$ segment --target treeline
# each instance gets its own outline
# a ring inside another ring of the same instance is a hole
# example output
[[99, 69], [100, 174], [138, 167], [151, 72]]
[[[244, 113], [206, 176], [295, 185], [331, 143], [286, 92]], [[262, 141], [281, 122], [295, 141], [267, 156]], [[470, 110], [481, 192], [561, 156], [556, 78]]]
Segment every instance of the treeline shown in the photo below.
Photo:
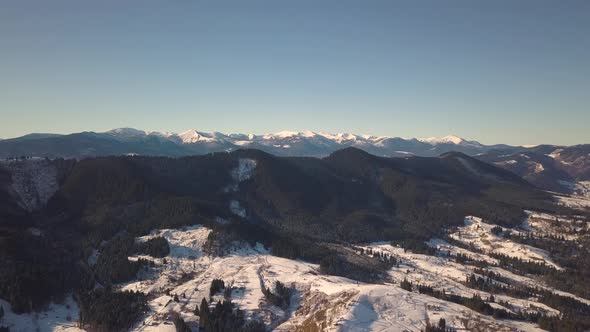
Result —
[[[577, 300], [571, 297], [559, 295], [547, 289], [536, 287], [532, 287], [521, 285], [504, 285], [498, 284], [495, 280], [490, 277], [480, 277], [473, 274], [466, 278], [465, 283], [468, 287], [496, 294], [505, 294], [513, 297], [525, 299], [533, 297], [537, 298], [537, 301], [558, 310], [568, 317], [568, 321], [574, 325], [585, 329], [590, 328], [590, 319], [586, 318], [590, 316], [590, 305]], [[491, 277], [498, 277], [492, 272]]]
[[423, 239], [407, 238], [408, 239], [395, 240], [391, 242], [391, 246], [398, 246], [402, 247], [405, 251], [409, 250], [415, 254], [436, 255], [437, 249], [427, 245]]
[[268, 287], [262, 289], [262, 292], [266, 298], [268, 302], [274, 305], [285, 309], [289, 307], [293, 290], [292, 288], [287, 288], [284, 284], [277, 280], [275, 284], [274, 292]]
[[552, 331], [587, 331], [590, 327], [590, 306], [570, 297], [562, 296], [545, 289], [522, 286], [506, 286], [497, 284], [488, 278], [479, 277], [471, 274], [466, 280], [465, 284], [472, 288], [496, 294], [500, 293], [519, 298], [537, 297], [538, 301], [561, 312], [561, 316], [546, 315], [541, 313], [516, 312], [512, 313], [504, 309], [492, 307], [489, 303], [494, 301], [504, 307], [511, 307], [508, 302], [496, 300], [493, 294], [485, 300], [475, 293], [471, 298], [448, 293], [444, 290], [436, 290], [432, 286], [420, 284], [415, 285], [405, 278], [400, 283], [400, 287], [408, 291], [416, 291], [443, 300], [459, 304], [485, 315], [492, 316], [497, 319], [506, 319], [528, 321], [536, 323], [542, 328]]
[[[466, 249], [470, 251], [487, 255], [498, 260], [497, 266], [501, 267], [507, 270], [521, 275], [534, 274], [542, 276], [556, 271], [556, 269], [548, 265], [543, 260], [542, 262], [523, 259], [519, 257], [514, 257], [499, 253], [486, 252], [470, 244], [466, 244], [449, 237], [446, 237], [447, 242], [458, 247]], [[477, 260], [463, 254], [457, 254], [455, 257], [456, 261], [462, 263], [468, 263], [477, 267], [481, 268], [492, 264], [486, 262], [481, 260]]]
[[391, 267], [395, 266], [399, 266], [401, 259], [397, 258], [396, 257], [392, 255], [375, 249], [369, 248], [365, 249], [365, 248], [353, 246], [354, 249], [360, 252], [361, 255], [365, 254], [369, 256], [378, 258], [381, 261], [385, 263], [389, 266]]
[[448, 329], [446, 325], [446, 321], [444, 318], [440, 318], [437, 325], [431, 325], [430, 322], [427, 322], [424, 332], [441, 332], [454, 331], [453, 329], [449, 328]]
[[170, 248], [167, 240], [162, 237], [156, 237], [143, 242], [136, 242], [133, 236], [127, 233], [123, 233], [118, 235], [100, 247], [100, 253], [93, 268], [99, 281], [106, 285], [111, 285], [117, 283], [128, 281], [134, 278], [141, 267], [148, 264], [154, 264], [151, 261], [140, 258], [136, 261], [132, 261], [128, 259], [129, 256], [137, 254], [148, 255], [154, 257], [164, 257], [169, 254]]
[[195, 313], [199, 318], [199, 330], [206, 332], [266, 332], [265, 324], [260, 321], [250, 319], [249, 321], [244, 318], [244, 313], [233, 305], [230, 300], [219, 301], [212, 309], [205, 298], [203, 298], [200, 305], [195, 308]]
[[[210, 302], [203, 298], [200, 305], [195, 306], [194, 314], [199, 317], [199, 330], [207, 332], [262, 332], [267, 330], [263, 322], [251, 319], [249, 320], [244, 318], [244, 313], [231, 302], [231, 298], [233, 287], [227, 284], [221, 279], [213, 279], [210, 286], [209, 292]], [[223, 300], [218, 301], [216, 305], [212, 308], [213, 296], [217, 294], [223, 290]], [[182, 320], [177, 318], [178, 322], [174, 324], [177, 326], [177, 331], [183, 331], [185, 324]], [[285, 294], [282, 286], [279, 294]], [[264, 288], [262, 291], [266, 294]]]
[[346, 243], [340, 244], [340, 249], [325, 243], [320, 243], [294, 234], [292, 238], [280, 236], [276, 239], [272, 241], [271, 253], [276, 256], [292, 259], [303, 259], [310, 262], [320, 264], [320, 271], [325, 274], [347, 277], [356, 280], [368, 282], [379, 280], [384, 272], [396, 263], [395, 257], [387, 256], [387, 258], [376, 255], [368, 255], [359, 247]]
[[143, 242], [137, 243], [135, 251], [140, 254], [147, 255], [159, 258], [167, 256], [170, 252], [170, 247], [168, 242], [165, 238], [161, 237], [155, 237]]
[[80, 328], [96, 331], [119, 331], [128, 329], [136, 322], [138, 318], [148, 310], [146, 295], [140, 292], [126, 291], [119, 292], [106, 288], [100, 288], [92, 291], [79, 293], [76, 298], [80, 309], [79, 320], [79, 324]]
[[[571, 221], [570, 229], [572, 233], [579, 236], [575, 239], [567, 240], [563, 234], [536, 234], [532, 232], [505, 230], [497, 226], [492, 229], [496, 234], [515, 242], [520, 243], [542, 249], [548, 252], [553, 260], [564, 269], [558, 270], [541, 262], [528, 261], [499, 254], [488, 254], [500, 260], [499, 266], [520, 274], [539, 274], [547, 284], [557, 289], [575, 294], [585, 298], [590, 298], [590, 284], [585, 281], [590, 280], [590, 239], [586, 236], [589, 232], [586, 227], [588, 216], [579, 216], [579, 212], [575, 214], [566, 209], [559, 211], [573, 218], [580, 218], [581, 220]], [[564, 223], [557, 218], [553, 221], [558, 226]], [[461, 247], [462, 243], [452, 242]], [[477, 249], [469, 246], [470, 251]]]
[[548, 270], [543, 275], [545, 281], [554, 288], [573, 293], [584, 298], [590, 298], [590, 284], [586, 281], [590, 279], [590, 238], [584, 237], [569, 241], [563, 240], [561, 236], [541, 235], [534, 235], [531, 233], [514, 233], [509, 237], [513, 241], [533, 246], [548, 251], [552, 258], [565, 270]]
[[127, 257], [133, 254], [135, 246], [135, 241], [133, 237], [128, 234], [121, 234], [108, 242], [100, 248], [100, 253], [93, 268], [99, 281], [105, 285], [110, 285], [127, 281], [134, 279], [144, 261], [130, 261]]
[[375, 263], [371, 263], [364, 264], [362, 260], [356, 260], [340, 253], [330, 253], [320, 260], [320, 272], [324, 274], [347, 277], [356, 280], [367, 282], [373, 282], [381, 279], [383, 273], [387, 270], [387, 266], [385, 264]]
[[503, 254], [496, 253], [488, 253], [489, 256], [498, 260], [499, 262], [499, 266], [508, 270], [512, 271], [516, 270], [520, 274], [524, 275], [529, 274], [544, 275], [556, 269], [551, 266], [547, 265], [544, 261], [540, 261], [526, 260], [519, 257], [514, 257]]
[[0, 226], [0, 286], [0, 298], [7, 300], [11, 305], [13, 312], [19, 314], [36, 310], [43, 310], [51, 301], [58, 302], [63, 300], [66, 292], [80, 285], [80, 275], [83, 268], [79, 263], [80, 251], [77, 245], [77, 239], [70, 236], [71, 233], [67, 231], [57, 234], [51, 231], [47, 232], [42, 236], [33, 236], [27, 229], [9, 230], [4, 229]]
[[415, 286], [419, 293], [428, 295], [442, 300], [459, 304], [482, 314], [492, 316], [497, 319], [508, 319], [529, 320], [528, 315], [516, 315], [512, 314], [506, 310], [493, 307], [476, 293], [471, 297], [463, 297], [459, 295], [446, 293], [444, 290], [440, 291], [434, 289], [430, 286], [419, 284]]
[[477, 268], [481, 268], [486, 267], [490, 264], [484, 260], [480, 260], [473, 257], [467, 254], [462, 253], [458, 253], [455, 255], [449, 255], [449, 257], [454, 259], [457, 263], [463, 264], [467, 264], [475, 266]]

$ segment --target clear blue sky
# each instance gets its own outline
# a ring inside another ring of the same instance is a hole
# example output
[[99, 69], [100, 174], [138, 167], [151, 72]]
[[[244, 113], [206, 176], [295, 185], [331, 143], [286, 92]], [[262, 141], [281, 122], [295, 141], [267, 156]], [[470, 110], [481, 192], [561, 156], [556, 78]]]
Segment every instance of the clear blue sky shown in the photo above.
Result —
[[190, 128], [205, 131], [263, 133], [284, 130], [308, 130], [413, 137], [443, 136], [450, 133], [487, 143], [533, 144], [540, 143], [570, 144], [590, 142], [590, 1], [512, 1], [392, 1], [207, 1], [177, 0], [163, 1], [1, 0], [0, 9], [0, 137], [9, 138], [32, 132], [54, 132], [101, 131], [123, 126], [162, 131], [182, 131]]

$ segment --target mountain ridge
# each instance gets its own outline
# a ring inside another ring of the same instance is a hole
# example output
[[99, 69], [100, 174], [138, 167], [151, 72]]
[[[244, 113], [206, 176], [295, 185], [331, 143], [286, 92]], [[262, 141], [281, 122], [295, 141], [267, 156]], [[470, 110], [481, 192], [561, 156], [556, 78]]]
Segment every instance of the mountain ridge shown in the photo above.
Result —
[[[33, 139], [53, 137], [60, 137], [83, 133], [104, 134], [119, 138], [135, 138], [149, 136], [155, 136], [164, 138], [179, 137], [185, 137], [188, 139], [182, 143], [194, 143], [193, 137], [200, 137], [219, 140], [224, 139], [231, 139], [254, 140], [255, 138], [268, 139], [302, 138], [321, 137], [332, 140], [340, 141], [351, 140], [363, 140], [377, 142], [387, 139], [399, 139], [407, 141], [416, 141], [433, 144], [433, 145], [446, 143], [458, 145], [465, 144], [469, 144], [487, 146], [477, 141], [470, 140], [451, 134], [441, 137], [417, 138], [407, 138], [398, 136], [362, 134], [357, 134], [346, 132], [331, 133], [327, 132], [317, 132], [308, 130], [296, 131], [285, 130], [273, 133], [258, 134], [246, 133], [237, 133], [207, 132], [191, 129], [180, 132], [160, 131], [151, 131], [127, 127], [121, 127], [102, 132], [88, 131], [69, 133], [71, 134], [49, 133], [31, 133], [21, 136], [3, 139], [13, 141], [25, 139]], [[488, 146], [501, 145], [506, 144], [494, 144]]]
[[449, 135], [439, 138], [434, 137], [422, 139], [340, 133], [335, 134], [309, 131], [281, 131], [270, 134], [226, 134], [219, 132], [205, 132], [192, 129], [180, 133], [149, 131], [130, 128], [118, 128], [104, 132], [82, 132], [65, 135], [40, 133], [29, 134], [18, 138], [0, 140], [0, 159], [27, 157], [68, 158], [77, 159], [102, 156], [133, 155], [179, 157], [220, 152], [230, 152], [242, 149], [257, 149], [276, 156], [299, 157], [327, 157], [336, 151], [352, 147], [380, 157], [436, 157], [451, 152], [459, 152], [505, 169], [523, 178], [541, 189], [570, 194], [580, 190], [577, 182], [590, 180], [590, 145], [559, 146], [546, 144], [527, 147], [502, 144], [487, 145], [453, 135]]
[[428, 138], [424, 139], [387, 136], [361, 135], [349, 133], [328, 133], [308, 131], [284, 131], [268, 134], [228, 134], [217, 132], [205, 132], [192, 129], [180, 133], [149, 131], [125, 127], [102, 132], [83, 132], [64, 135], [56, 134], [30, 134], [20, 137], [3, 140], [0, 145], [0, 158], [20, 156], [55, 157], [73, 157], [77, 158], [91, 156], [130, 154], [174, 156], [201, 154], [223, 151], [227, 152], [243, 148], [259, 149], [276, 155], [287, 156], [305, 156], [324, 157], [337, 150], [351, 146], [360, 148], [372, 154], [383, 156], [405, 156], [409, 155], [428, 156], [437, 156], [442, 153], [455, 150], [471, 155], [495, 149], [517, 149], [521, 148], [502, 144], [494, 145], [486, 145], [452, 135], [439, 138]]

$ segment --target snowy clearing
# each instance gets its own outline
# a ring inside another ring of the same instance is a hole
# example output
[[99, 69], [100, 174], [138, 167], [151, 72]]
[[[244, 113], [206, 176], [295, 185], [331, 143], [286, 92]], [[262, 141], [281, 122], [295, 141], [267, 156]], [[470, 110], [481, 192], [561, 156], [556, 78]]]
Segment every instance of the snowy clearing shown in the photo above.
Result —
[[483, 222], [481, 218], [470, 216], [465, 218], [465, 225], [461, 227], [455, 232], [450, 234], [450, 237], [465, 244], [473, 245], [478, 249], [488, 253], [493, 253], [500, 254], [531, 261], [542, 262], [557, 269], [561, 269], [561, 267], [554, 263], [547, 252], [543, 250], [523, 244], [517, 243], [499, 236], [494, 235], [491, 230], [495, 225]]
[[29, 332], [33, 331], [44, 332], [75, 332], [84, 331], [77, 327], [78, 313], [78, 306], [71, 296], [67, 296], [63, 304], [50, 304], [46, 311], [18, 315], [12, 312], [10, 304], [6, 301], [0, 299], [0, 305], [4, 310], [4, 316], [0, 321], [0, 326], [5, 326], [9, 328], [11, 332]]

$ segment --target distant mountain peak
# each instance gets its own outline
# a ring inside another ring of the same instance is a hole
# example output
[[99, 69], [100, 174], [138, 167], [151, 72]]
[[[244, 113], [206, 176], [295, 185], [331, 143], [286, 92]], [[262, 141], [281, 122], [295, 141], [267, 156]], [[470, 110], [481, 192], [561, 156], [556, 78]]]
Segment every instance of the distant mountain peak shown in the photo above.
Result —
[[210, 134], [205, 133], [201, 133], [195, 130], [191, 129], [186, 131], [185, 131], [177, 135], [180, 139], [182, 143], [189, 144], [200, 142], [217, 142], [218, 140], [216, 133]]
[[317, 136], [318, 134], [314, 132], [307, 130], [305, 131], [282, 131], [272, 134], [267, 134], [262, 136], [263, 138], [268, 139], [280, 139], [291, 138], [300, 137], [309, 138]]
[[425, 143], [434, 144], [443, 144], [447, 143], [458, 145], [467, 142], [466, 140], [460, 137], [453, 135], [448, 135], [440, 138], [436, 137], [432, 137], [423, 139], [418, 139], [421, 141]]
[[105, 132], [107, 133], [115, 136], [124, 137], [135, 137], [144, 136], [148, 134], [146, 131], [128, 127], [124, 127], [122, 128], [118, 128]]

